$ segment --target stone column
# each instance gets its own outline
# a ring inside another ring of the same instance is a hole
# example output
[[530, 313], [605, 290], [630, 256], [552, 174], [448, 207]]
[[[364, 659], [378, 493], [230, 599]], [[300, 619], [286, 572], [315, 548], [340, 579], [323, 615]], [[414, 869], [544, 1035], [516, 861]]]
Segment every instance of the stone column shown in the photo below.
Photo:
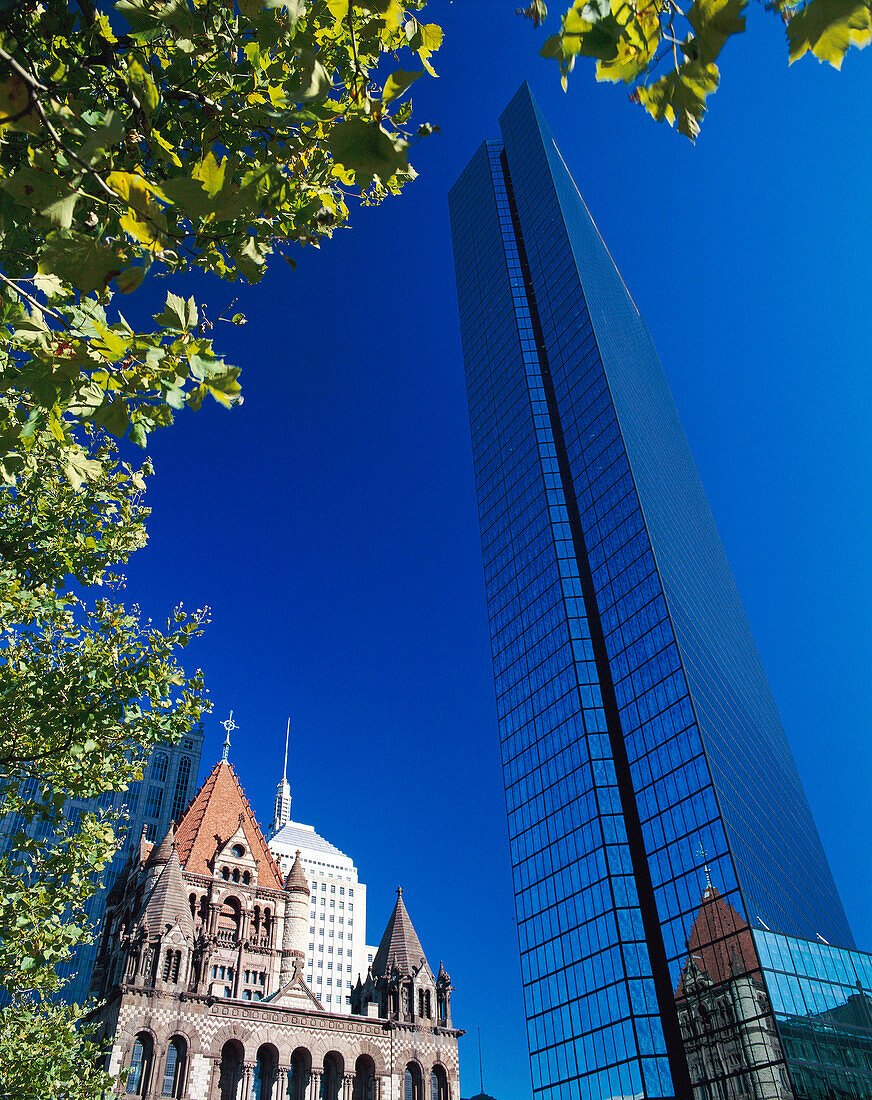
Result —
[[353, 1100], [353, 1091], [355, 1076], [353, 1073], [347, 1073], [343, 1075], [342, 1092], [342, 1100]]
[[280, 1065], [277, 1072], [278, 1074], [274, 1095], [274, 1100], [286, 1100], [288, 1078], [290, 1067]]
[[255, 1067], [252, 1063], [244, 1063], [242, 1074], [242, 1084], [240, 1100], [250, 1100], [252, 1090], [253, 1078]]
[[308, 1100], [320, 1100], [321, 1071], [313, 1070], [311, 1073], [308, 1095]]

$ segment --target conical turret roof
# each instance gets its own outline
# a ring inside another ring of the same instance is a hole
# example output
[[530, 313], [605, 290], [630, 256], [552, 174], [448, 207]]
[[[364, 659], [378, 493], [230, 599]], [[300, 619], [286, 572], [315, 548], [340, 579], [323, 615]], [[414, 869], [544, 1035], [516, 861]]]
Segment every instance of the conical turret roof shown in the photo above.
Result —
[[294, 862], [285, 880], [285, 889], [303, 892], [309, 895], [311, 891], [302, 866], [301, 857], [301, 851], [297, 849]]
[[163, 934], [167, 927], [177, 923], [186, 936], [193, 936], [193, 921], [187, 900], [180, 862], [174, 838], [174, 830], [172, 826], [161, 844], [149, 857], [145, 867], [153, 869], [149, 879], [140, 919], [149, 934]]
[[175, 827], [173, 822], [167, 832], [167, 833], [158, 847], [152, 849], [146, 860], [146, 867], [152, 867], [159, 864], [165, 864], [169, 861], [175, 846]]
[[258, 886], [282, 891], [284, 885], [280, 870], [267, 846], [265, 839], [230, 763], [223, 760], [217, 763], [182, 818], [176, 834], [176, 843], [181, 864], [188, 873], [210, 876], [215, 855], [241, 827], [252, 856], [258, 860]]
[[376, 953], [371, 969], [373, 976], [377, 979], [390, 973], [395, 965], [402, 974], [409, 974], [423, 963], [425, 969], [430, 970], [422, 946], [413, 926], [403, 901], [402, 888], [398, 888], [397, 901]]

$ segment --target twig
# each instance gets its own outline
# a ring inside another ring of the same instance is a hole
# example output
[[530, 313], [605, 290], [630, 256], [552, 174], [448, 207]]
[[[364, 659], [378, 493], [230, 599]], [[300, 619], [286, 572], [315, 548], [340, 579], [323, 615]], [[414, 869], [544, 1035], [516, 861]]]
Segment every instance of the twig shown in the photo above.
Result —
[[25, 291], [13, 280], [0, 271], [0, 281], [8, 285], [20, 296], [35, 308], [41, 312], [46, 313], [68, 328], [70, 327], [69, 321], [56, 311], [45, 305], [43, 305]]
[[0, 59], [8, 65], [31, 89], [44, 93], [48, 93], [49, 89], [38, 81], [35, 77], [20, 65], [13, 56], [6, 51], [0, 48]]

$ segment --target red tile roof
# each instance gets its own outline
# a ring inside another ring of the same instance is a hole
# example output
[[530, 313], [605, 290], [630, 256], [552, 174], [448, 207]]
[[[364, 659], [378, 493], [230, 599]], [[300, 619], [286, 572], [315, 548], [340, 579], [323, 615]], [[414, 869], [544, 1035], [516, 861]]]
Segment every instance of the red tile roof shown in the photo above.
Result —
[[253, 857], [259, 859], [258, 886], [278, 890], [283, 889], [282, 875], [266, 843], [265, 839], [231, 764], [220, 760], [205, 781], [179, 823], [176, 833], [176, 847], [182, 867], [189, 873], [208, 876], [213, 873], [213, 862], [215, 854], [239, 828], [241, 814], [243, 832]]
[[[715, 984], [741, 974], [757, 974], [760, 968], [750, 927], [741, 915], [724, 899], [716, 888], [709, 886], [705, 891], [688, 940], [688, 957], [694, 957], [698, 966], [707, 973]], [[679, 999], [685, 996], [684, 983], [687, 966], [686, 962], [675, 996]]]

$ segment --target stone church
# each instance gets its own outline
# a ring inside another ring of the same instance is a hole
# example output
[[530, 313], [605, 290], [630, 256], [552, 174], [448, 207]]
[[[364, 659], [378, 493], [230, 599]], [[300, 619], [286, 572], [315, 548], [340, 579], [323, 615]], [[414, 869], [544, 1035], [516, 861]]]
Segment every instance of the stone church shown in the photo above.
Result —
[[143, 838], [110, 892], [92, 980], [92, 993], [103, 1002], [97, 1014], [103, 1037], [112, 1042], [107, 1064], [113, 1075], [126, 1068], [126, 1082], [118, 1081], [118, 1093], [150, 1100], [167, 1097], [183, 1100], [459, 1100], [458, 1037], [464, 1033], [451, 1026], [451, 982], [441, 963], [434, 977], [407, 912], [401, 891], [371, 966], [352, 992], [352, 1015], [327, 1012], [302, 977], [310, 937], [310, 890], [298, 857], [283, 879], [229, 761], [218, 762], [179, 823], [155, 846]]

